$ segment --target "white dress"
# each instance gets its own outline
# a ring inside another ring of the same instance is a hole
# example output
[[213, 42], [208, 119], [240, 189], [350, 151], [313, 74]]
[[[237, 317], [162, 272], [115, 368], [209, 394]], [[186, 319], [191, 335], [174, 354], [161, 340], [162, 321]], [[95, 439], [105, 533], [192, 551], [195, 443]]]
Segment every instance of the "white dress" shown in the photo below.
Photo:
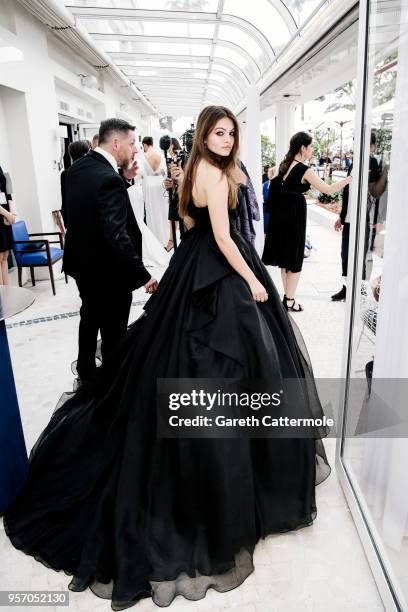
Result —
[[[169, 229], [168, 212], [169, 205], [167, 192], [163, 185], [163, 181], [166, 175], [166, 164], [163, 156], [159, 168], [154, 172], [145, 156], [141, 156], [141, 160], [143, 164], [141, 171], [146, 214], [146, 224], [158, 239], [161, 245], [165, 246], [168, 242], [170, 233]], [[165, 173], [163, 177], [162, 169]]]
[[163, 247], [160, 242], [144, 222], [144, 206], [143, 191], [140, 185], [135, 184], [127, 190], [134, 213], [140, 230], [142, 235], [142, 256], [143, 262], [146, 267], [167, 267], [171, 256]]

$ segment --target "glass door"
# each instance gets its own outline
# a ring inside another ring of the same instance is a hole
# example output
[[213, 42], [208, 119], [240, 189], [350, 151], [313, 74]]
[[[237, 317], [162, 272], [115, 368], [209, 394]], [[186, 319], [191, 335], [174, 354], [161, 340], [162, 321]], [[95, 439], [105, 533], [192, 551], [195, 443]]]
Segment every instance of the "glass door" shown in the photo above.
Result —
[[343, 370], [346, 380], [340, 423], [341, 430], [336, 449], [336, 464], [343, 488], [385, 606], [385, 610], [408, 610], [408, 268], [408, 0], [369, 0], [360, 3], [359, 41], [358, 96], [353, 175], [349, 201], [350, 241]]

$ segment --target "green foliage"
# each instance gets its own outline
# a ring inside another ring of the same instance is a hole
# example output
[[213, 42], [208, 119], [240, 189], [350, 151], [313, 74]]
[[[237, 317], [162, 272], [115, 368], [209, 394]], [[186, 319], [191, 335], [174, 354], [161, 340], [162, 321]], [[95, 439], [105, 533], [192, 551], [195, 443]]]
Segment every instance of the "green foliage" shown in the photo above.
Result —
[[[324, 204], [327, 204], [333, 202], [342, 202], [342, 193], [343, 192], [339, 191], [331, 195], [327, 195], [322, 193], [318, 196], [318, 201]], [[328, 183], [330, 186], [333, 182], [332, 178], [328, 178]]]
[[[395, 97], [397, 70], [397, 50], [383, 59], [376, 65], [375, 70], [373, 84], [373, 108], [386, 103]], [[344, 109], [351, 111], [355, 111], [356, 89], [356, 81], [350, 81], [335, 90], [335, 101], [326, 108], [326, 113]]]
[[335, 135], [334, 130], [315, 129], [310, 131], [313, 139], [312, 145], [314, 158], [319, 159], [323, 151], [327, 150], [330, 152], [331, 147], [335, 142]]
[[341, 109], [345, 109], [350, 111], [354, 111], [355, 109], [356, 85], [355, 81], [350, 81], [335, 89], [335, 101], [326, 108], [325, 113], [333, 112]]
[[270, 166], [275, 166], [276, 162], [276, 149], [275, 144], [271, 142], [271, 141], [267, 135], [262, 134], [261, 137], [262, 164], [262, 168], [267, 165]]
[[[396, 51], [382, 60], [376, 67], [373, 88], [373, 107], [377, 106], [387, 102], [395, 97], [397, 66], [393, 66], [392, 64], [397, 62], [397, 53]], [[387, 68], [388, 64], [392, 67]]]
[[330, 203], [334, 201], [340, 201], [341, 197], [340, 193], [338, 192], [337, 192], [332, 195], [320, 194], [318, 197], [319, 202], [326, 204]]
[[392, 136], [392, 129], [388, 128], [379, 129], [373, 129], [376, 135], [376, 154], [380, 154], [383, 152], [391, 152]]

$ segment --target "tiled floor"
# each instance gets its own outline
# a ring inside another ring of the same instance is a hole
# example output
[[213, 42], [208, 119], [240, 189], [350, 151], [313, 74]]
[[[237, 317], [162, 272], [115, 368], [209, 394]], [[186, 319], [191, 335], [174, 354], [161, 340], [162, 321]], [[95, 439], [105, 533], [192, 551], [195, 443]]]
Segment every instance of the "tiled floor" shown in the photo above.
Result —
[[[219, 611], [233, 609], [243, 612], [333, 612], [381, 611], [383, 607], [334, 469], [330, 478], [317, 488], [318, 517], [313, 525], [295, 532], [270, 537], [258, 544], [255, 554], [255, 572], [237, 589], [224, 595], [210, 590], [206, 598], [198, 602], [188, 602], [178, 597], [169, 608], [173, 612]], [[62, 278], [57, 281], [57, 296], [53, 298], [48, 281], [40, 281], [33, 290], [37, 300], [29, 310], [8, 321], [8, 333], [24, 429], [28, 448], [32, 446], [48, 419], [61, 393], [72, 387], [71, 362], [76, 356], [79, 301], [73, 280], [66, 286]], [[336, 377], [340, 375], [344, 316], [344, 303], [332, 303], [329, 296], [340, 287], [340, 235], [312, 223], [308, 229], [315, 249], [305, 264], [298, 295], [306, 311], [295, 315], [308, 346], [316, 377]], [[49, 590], [66, 589], [70, 578], [47, 568], [12, 548], [1, 528], [0, 533], [0, 589]], [[70, 593], [70, 611], [109, 610], [109, 602], [97, 598], [88, 591], [84, 593]], [[141, 290], [135, 292], [131, 320], [138, 316], [146, 296]], [[149, 600], [143, 600], [134, 609], [142, 612], [159, 609]], [[335, 439], [325, 442], [329, 458], [333, 466]], [[279, 275], [274, 268], [271, 273], [280, 291]], [[68, 315], [58, 319], [53, 315]]]

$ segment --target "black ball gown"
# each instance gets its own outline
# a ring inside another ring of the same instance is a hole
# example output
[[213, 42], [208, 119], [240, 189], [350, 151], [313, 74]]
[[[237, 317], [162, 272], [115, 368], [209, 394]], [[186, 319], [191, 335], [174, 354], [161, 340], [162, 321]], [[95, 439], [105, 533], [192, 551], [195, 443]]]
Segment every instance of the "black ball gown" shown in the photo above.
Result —
[[[112, 599], [112, 610], [124, 609], [149, 596], [158, 606], [167, 606], [178, 594], [194, 601], [204, 597], [209, 587], [224, 592], [239, 586], [253, 570], [252, 554], [257, 541], [269, 534], [291, 530], [310, 525], [316, 517], [315, 488], [330, 472], [321, 439], [224, 439], [168, 439], [156, 436], [156, 378], [274, 377], [278, 371], [282, 376], [303, 378], [314, 388], [311, 368], [300, 336], [288, 317], [270, 277], [253, 247], [232, 228], [231, 235], [245, 260], [270, 294], [266, 303], [254, 302], [248, 284], [234, 271], [220, 251], [213, 236], [208, 209], [189, 206], [196, 224], [184, 237], [158, 287], [145, 306], [144, 314], [132, 324], [113, 358], [99, 368], [96, 388], [81, 388], [58, 407], [31, 452], [27, 485], [4, 515], [5, 530], [14, 546], [54, 569], [73, 575], [69, 588], [79, 592], [89, 586], [98, 596]], [[321, 412], [319, 400], [311, 390], [309, 399], [317, 414]]]
[[299, 162], [293, 166], [284, 181], [280, 174], [271, 180], [267, 203], [267, 207], [270, 212], [270, 217], [266, 233], [262, 262], [267, 265], [273, 265], [294, 272], [300, 272], [303, 266], [305, 245], [307, 213], [305, 194], [311, 188], [308, 182], [302, 183], [303, 174], [310, 168], [305, 163]]

